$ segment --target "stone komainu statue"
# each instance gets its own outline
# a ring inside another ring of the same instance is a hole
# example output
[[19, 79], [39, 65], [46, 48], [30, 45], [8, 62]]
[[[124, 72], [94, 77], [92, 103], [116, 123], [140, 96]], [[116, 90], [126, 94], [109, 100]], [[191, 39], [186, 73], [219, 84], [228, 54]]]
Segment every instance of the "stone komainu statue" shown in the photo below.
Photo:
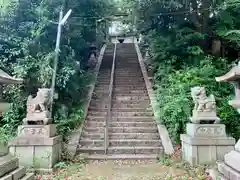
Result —
[[41, 112], [48, 111], [49, 109], [51, 94], [51, 90], [49, 89], [43, 88], [39, 88], [37, 94], [38, 95], [34, 98], [33, 99], [32, 95], [29, 95], [27, 101], [27, 113]]
[[194, 123], [200, 123], [200, 121], [208, 121], [208, 122], [212, 121], [215, 123], [220, 123], [220, 119], [217, 117], [216, 112], [216, 104], [214, 95], [210, 94], [212, 95], [207, 96], [206, 93], [205, 89], [206, 88], [197, 86], [192, 88], [191, 89], [191, 95], [193, 99], [194, 103], [193, 116], [191, 117], [191, 121]]
[[194, 106], [194, 110], [199, 111], [216, 111], [216, 106], [215, 99], [214, 95], [211, 94], [211, 95], [207, 97], [206, 92], [204, 87], [200, 87], [199, 86], [191, 88], [191, 95], [195, 104]]
[[23, 120], [24, 122], [24, 124], [29, 124], [29, 122], [34, 122], [34, 124], [39, 124], [39, 122], [43, 122], [41, 123], [46, 124], [49, 122], [50, 116], [49, 108], [50, 108], [51, 93], [51, 89], [43, 88], [39, 88], [37, 94], [35, 98], [34, 98], [30, 95], [27, 100], [27, 115], [25, 119]]

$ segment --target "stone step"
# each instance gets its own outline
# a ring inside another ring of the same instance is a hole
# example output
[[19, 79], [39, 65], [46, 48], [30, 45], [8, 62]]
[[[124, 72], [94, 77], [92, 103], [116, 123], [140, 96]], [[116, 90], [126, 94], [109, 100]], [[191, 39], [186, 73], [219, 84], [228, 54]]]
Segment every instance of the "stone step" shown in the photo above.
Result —
[[127, 93], [132, 94], [137, 93], [138, 94], [142, 93], [147, 94], [148, 94], [148, 93], [147, 89], [143, 89], [137, 90], [139, 89], [134, 90], [136, 89], [130, 90], [132, 89], [128, 90], [130, 89], [119, 89], [115, 88], [113, 91], [113, 93], [124, 93], [129, 94]]
[[[125, 116], [129, 117], [134, 116], [147, 116], [152, 117], [154, 115], [153, 112], [112, 112], [112, 114], [111, 112], [112, 116], [116, 117], [117, 116]], [[88, 111], [88, 115], [93, 116], [106, 116], [107, 114], [107, 112], [101, 112], [91, 111], [92, 110]]]
[[11, 171], [8, 173], [4, 175], [5, 176], [0, 179], [9, 180], [7, 179], [12, 180], [18, 180], [24, 177], [26, 173], [26, 169], [23, 167], [17, 167], [19, 168], [12, 170], [14, 171]]
[[137, 71], [133, 70], [133, 68], [129, 68], [131, 69], [120, 70], [116, 70], [115, 69], [114, 74], [118, 76], [115, 77], [128, 77], [126, 76], [135, 77], [141, 77], [142, 78], [143, 77], [142, 74], [141, 70]]
[[[115, 84], [122, 85], [128, 85], [126, 84], [130, 85], [128, 84], [135, 85], [140, 85], [144, 86], [145, 84], [146, 83], [142, 80], [136, 80], [132, 79], [130, 80], [114, 80], [114, 84], [117, 85]], [[97, 84], [102, 85], [109, 84], [110, 82], [111, 81], [100, 80], [102, 81], [98, 81]]]
[[127, 60], [130, 60], [124, 63], [122, 63], [122, 60], [120, 61], [117, 60], [116, 63], [116, 68], [119, 68], [119, 66], [124, 68], [127, 67], [129, 67], [124, 65], [128, 64], [126, 65], [131, 65], [135, 67], [138, 67], [139, 65], [139, 63], [135, 60], [131, 59], [133, 60], [129, 59]]
[[149, 104], [127, 104], [119, 103], [115, 103], [111, 105], [113, 106], [111, 107], [116, 108], [145, 108], [146, 109], [151, 108], [151, 105]]
[[104, 147], [87, 147], [81, 146], [83, 147], [79, 147], [77, 150], [77, 153], [87, 153], [91, 155], [94, 154], [104, 154], [105, 150], [104, 152]]
[[133, 83], [137, 82], [138, 83], [144, 83], [144, 81], [141, 77], [141, 79], [138, 77], [132, 78], [134, 77], [127, 77], [129, 78], [125, 77], [127, 78], [122, 77], [120, 78], [116, 78], [115, 77], [114, 82], [118, 83], [122, 83], [126, 82]]
[[[109, 139], [113, 139], [111, 140], [118, 139], [116, 140], [123, 139], [135, 139], [150, 140], [148, 139], [155, 140], [159, 140], [160, 138], [159, 134], [157, 133], [125, 133], [119, 133], [111, 132], [113, 133], [109, 133]], [[82, 132], [82, 136], [81, 138], [85, 139], [100, 140], [104, 140], [104, 133], [91, 133], [84, 131]]]
[[107, 108], [107, 103], [96, 103], [95, 101], [91, 101], [90, 103], [90, 107], [93, 108]]
[[104, 140], [104, 133], [103, 132], [101, 133], [92, 133], [91, 131], [91, 133], [84, 131], [83, 131], [81, 135], [83, 136], [80, 138], [87, 138], [97, 140]]
[[111, 140], [113, 139], [109, 140], [109, 145], [112, 146], [117, 147], [122, 146], [126, 147], [124, 146], [132, 146], [137, 147], [139, 146], [144, 147], [148, 146], [147, 147], [151, 146], [152, 147], [157, 147], [161, 146], [161, 141], [159, 140], [151, 140], [147, 139], [149, 140], [135, 139], [123, 139], [115, 140], [117, 139]]
[[132, 96], [134, 95], [126, 96], [118, 96], [114, 95], [112, 99], [114, 100], [118, 100], [122, 101], [122, 100], [124, 101], [135, 100], [133, 101], [138, 100], [149, 100], [149, 97], [147, 96]]
[[109, 85], [106, 85], [100, 86], [96, 84], [94, 90], [94, 92], [108, 92], [109, 90]]
[[113, 146], [108, 148], [108, 153], [111, 154], [158, 154], [162, 152], [163, 150], [163, 148], [159, 146], [160, 147], [142, 146], [143, 147], [139, 146], [134, 146], [136, 147], [130, 146], [125, 146], [127, 147], [121, 146], [122, 147], [115, 146]]
[[131, 93], [121, 92], [120, 91], [116, 92], [115, 91], [111, 94], [114, 96], [118, 96], [117, 97], [121, 96], [126, 97], [133, 97], [131, 96], [136, 97], [143, 96], [148, 97], [148, 93], [143, 93], [145, 92], [140, 93], [136, 93], [136, 92], [133, 93], [129, 92]]
[[125, 73], [124, 75], [121, 73], [115, 72], [114, 75], [116, 77], [118, 77], [117, 80], [127, 79], [128, 77], [128, 80], [132, 80], [133, 79], [138, 80], [142, 80], [143, 82], [143, 78], [142, 74], [138, 73]]
[[[144, 87], [117, 87], [113, 86], [113, 93], [116, 92], [120, 92], [124, 93], [138, 91], [142, 91], [143, 93], [147, 93], [147, 89]], [[109, 86], [105, 86], [105, 85], [103, 86], [96, 86], [94, 90], [94, 92], [104, 92], [104, 93], [109, 91]]]
[[27, 173], [25, 176], [20, 179], [21, 180], [34, 180], [35, 179], [34, 174], [35, 173]]
[[150, 100], [121, 100], [113, 99], [112, 102], [112, 104], [119, 104], [119, 103], [123, 104], [127, 104], [132, 105], [130, 104], [134, 105], [139, 104], [150, 105]]
[[111, 71], [109, 70], [105, 72], [99, 72], [97, 78], [98, 79], [108, 79], [106, 78], [111, 76]]
[[[139, 147], [141, 146], [133, 147], [127, 147], [129, 146], [123, 147], [119, 147], [115, 146], [117, 147], [109, 147], [108, 150], [108, 154], [159, 154], [163, 153], [163, 148], [161, 147]], [[92, 154], [104, 154], [104, 147], [87, 147], [83, 146], [78, 149], [78, 152]]]
[[107, 79], [110, 80], [108, 79], [111, 75], [111, 71], [104, 73], [103, 72], [99, 72], [97, 78], [97, 80], [103, 80]]
[[[144, 87], [142, 86], [146, 87], [145, 86], [144, 82], [140, 81], [142, 82], [130, 82], [132, 83], [126, 82], [114, 82], [114, 87]], [[103, 85], [105, 84], [101, 84], [99, 85]]]
[[[157, 127], [127, 127], [129, 128], [123, 127], [109, 127], [108, 130], [109, 133], [114, 133], [112, 132], [117, 133], [157, 133], [158, 131]], [[99, 127], [97, 128], [92, 128], [84, 127], [84, 131], [86, 131], [90, 133], [102, 133], [104, 132], [104, 128]]]
[[100, 140], [90, 139], [86, 138], [82, 138], [84, 139], [81, 139], [79, 143], [82, 148], [82, 146], [90, 148], [93, 147], [102, 147], [103, 149], [104, 145], [104, 139]]
[[[142, 108], [111, 108], [111, 111], [114, 112], [152, 112], [152, 109], [148, 108], [150, 109]], [[108, 109], [106, 108], [95, 108], [91, 107], [90, 106], [89, 111], [100, 112], [107, 112]]]
[[115, 86], [114, 84], [113, 89], [116, 90], [121, 90], [119, 91], [128, 90], [132, 90], [130, 91], [135, 90], [147, 90], [145, 86], [144, 84], [144, 86], [142, 85], [138, 86], [134, 85], [122, 86], [118, 87], [120, 86]]
[[149, 140], [149, 139], [153, 140], [157, 140], [160, 139], [159, 134], [157, 133], [110, 133], [109, 136], [110, 139], [144, 139]]
[[[110, 121], [112, 122], [108, 122], [109, 127], [154, 127], [156, 126], [156, 122], [155, 121], [149, 122], [120, 122], [116, 121], [114, 122]], [[85, 124], [86, 127], [103, 127], [105, 122], [103, 120], [102, 122], [96, 121], [86, 121]]]
[[[128, 104], [119, 102], [117, 103], [112, 104], [112, 108], [139, 108], [148, 109], [152, 109], [150, 104]], [[93, 108], [107, 108], [107, 103], [96, 103], [96, 101], [91, 101], [90, 103], [90, 107]]]
[[87, 156], [87, 158], [85, 159], [92, 160], [107, 160], [105, 159], [110, 160], [141, 160], [139, 159], [144, 160], [157, 160], [159, 156], [158, 154], [151, 154], [147, 155], [143, 154], [115, 154], [111, 155], [91, 155]]
[[[117, 140], [116, 139], [112, 140], [109, 140], [109, 146], [118, 146], [116, 147], [122, 146], [126, 147], [127, 146], [131, 146], [138, 147], [136, 146], [147, 147], [151, 146], [153, 147], [157, 147], [161, 146], [161, 141], [159, 140], [151, 140], [133, 139], [121, 139]], [[85, 139], [81, 139], [80, 141], [80, 145], [86, 147], [104, 147], [104, 140], [99, 140]]]
[[0, 177], [4, 176], [5, 174], [9, 173], [14, 170], [18, 168], [19, 162], [19, 160], [15, 157], [10, 154], [8, 154], [8, 155], [0, 157]]
[[[150, 122], [154, 121], [153, 118], [153, 117], [146, 116], [142, 116], [138, 117], [137, 116], [127, 117], [121, 116], [123, 117], [112, 117], [112, 121], [125, 122]], [[89, 115], [86, 117], [86, 121], [92, 120], [95, 121], [105, 121], [106, 117], [98, 116], [93, 116]]]

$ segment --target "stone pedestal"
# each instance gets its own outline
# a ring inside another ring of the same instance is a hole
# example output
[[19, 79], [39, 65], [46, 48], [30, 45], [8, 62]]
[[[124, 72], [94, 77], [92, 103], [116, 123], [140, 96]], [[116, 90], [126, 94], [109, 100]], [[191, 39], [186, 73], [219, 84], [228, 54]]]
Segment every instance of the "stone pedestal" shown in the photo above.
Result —
[[181, 135], [182, 147], [182, 159], [188, 162], [192, 165], [204, 164], [208, 164], [215, 163], [215, 161], [224, 157], [224, 155], [234, 149], [235, 139], [231, 137], [227, 137], [226, 134], [225, 129], [225, 125], [221, 124], [194, 124], [188, 123], [187, 126], [187, 134], [183, 134]]
[[221, 176], [221, 178], [219, 179], [226, 180], [239, 180], [240, 178], [240, 141], [239, 139], [236, 145], [235, 144], [235, 149], [231, 151], [224, 156], [224, 162], [218, 163], [218, 171], [220, 172]]
[[55, 163], [59, 161], [61, 156], [62, 142], [62, 136], [56, 136], [56, 125], [51, 124], [49, 125], [22, 125], [18, 127], [18, 137], [11, 141], [9, 143], [10, 152], [19, 158], [20, 165], [37, 170], [49, 170], [51, 171]]
[[26, 173], [26, 169], [23, 167], [19, 167], [19, 160], [15, 157], [8, 153], [8, 150], [7, 146], [4, 145], [0, 145], [0, 179], [3, 180], [17, 180], [21, 179], [28, 180], [34, 180], [34, 174], [31, 173], [27, 174]]

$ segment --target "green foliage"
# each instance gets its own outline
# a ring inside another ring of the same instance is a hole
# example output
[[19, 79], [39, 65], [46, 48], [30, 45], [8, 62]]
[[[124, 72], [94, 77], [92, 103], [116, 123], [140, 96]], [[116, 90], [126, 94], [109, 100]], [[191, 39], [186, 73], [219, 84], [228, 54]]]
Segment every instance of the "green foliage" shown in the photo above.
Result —
[[231, 47], [235, 48], [235, 49], [239, 50], [240, 46], [240, 35], [238, 30], [240, 26], [240, 1], [238, 0], [226, 0], [225, 2], [220, 5], [219, 4], [219, 9], [220, 9], [217, 17], [216, 18], [217, 20], [215, 25], [214, 25], [216, 32], [217, 35], [221, 38], [229, 42], [231, 42]]
[[[229, 88], [228, 84], [217, 83], [215, 80], [215, 77], [224, 73], [227, 68], [223, 68], [225, 65], [226, 61], [222, 59], [217, 59], [210, 57], [206, 57], [201, 60], [199, 65], [194, 67], [186, 67], [183, 69], [168, 74], [168, 78], [165, 82], [159, 81], [156, 82], [157, 85], [156, 90], [158, 100], [161, 111], [160, 113], [161, 121], [165, 124], [169, 131], [175, 142], [179, 143], [179, 135], [185, 132], [185, 126], [188, 121], [189, 123], [189, 118], [191, 115], [191, 111], [193, 107], [193, 102], [191, 98], [190, 92], [190, 88], [196, 86], [202, 86], [206, 87], [207, 91], [215, 95], [217, 103], [217, 111], [223, 123], [227, 125], [227, 130], [235, 137], [239, 137], [240, 133], [239, 128], [237, 125], [237, 120], [239, 116], [235, 111], [235, 110], [228, 105], [228, 101], [231, 97], [228, 95], [232, 93], [232, 88]], [[218, 66], [215, 65], [217, 62]]]
[[[240, 24], [240, 0], [210, 1], [206, 0], [198, 1], [194, 0], [188, 1], [180, 1], [174, 0], [170, 1], [158, 0], [140, 0], [137, 6], [133, 6], [137, 12], [137, 27], [140, 33], [148, 40], [144, 41], [150, 46], [152, 59], [152, 64], [154, 75], [154, 87], [157, 97], [159, 105], [159, 109], [160, 121], [167, 127], [173, 140], [178, 144], [180, 134], [184, 133], [186, 124], [189, 120], [193, 106], [193, 102], [190, 93], [190, 88], [194, 86], [204, 86], [208, 92], [213, 94], [216, 98], [217, 104], [217, 112], [222, 121], [226, 125], [228, 133], [238, 139], [240, 135], [240, 127], [238, 124], [239, 115], [228, 103], [233, 93], [233, 88], [227, 83], [216, 83], [215, 77], [222, 75], [229, 71], [238, 54], [240, 42], [239, 30]], [[211, 53], [212, 39], [219, 39], [224, 46], [224, 50], [225, 59], [220, 57], [214, 57], [208, 53]]]
[[[53, 61], [55, 55], [54, 51], [57, 31], [57, 25], [53, 22], [57, 22], [60, 9], [63, 5], [65, 13], [70, 7], [73, 11], [67, 23], [63, 28], [61, 40], [61, 49], [56, 80], [56, 90], [59, 98], [54, 102], [53, 113], [54, 119], [58, 126], [59, 133], [64, 134], [79, 126], [83, 117], [82, 106], [84, 102], [85, 95], [91, 82], [91, 75], [87, 73], [84, 69], [89, 56], [89, 48], [91, 44], [96, 44], [99, 48], [102, 44], [104, 39], [106, 27], [104, 25], [105, 21], [96, 23], [97, 20], [111, 13], [111, 5], [107, 0], [101, 1], [97, 0], [79, 1], [75, 0], [59, 1], [37, 0], [26, 0], [18, 1], [13, 0], [9, 1], [0, 1], [0, 9], [1, 13], [0, 20], [0, 68], [12, 75], [15, 75], [24, 79], [24, 85], [19, 86], [11, 85], [6, 87], [5, 99], [13, 104], [9, 111], [5, 113], [1, 121], [0, 126], [6, 128], [7, 136], [14, 136], [17, 126], [21, 124], [26, 112], [26, 101], [28, 94], [36, 95], [37, 89], [40, 87], [50, 88], [51, 84]], [[77, 67], [77, 61], [80, 62], [81, 69]], [[96, 33], [96, 28], [100, 35], [99, 37]]]

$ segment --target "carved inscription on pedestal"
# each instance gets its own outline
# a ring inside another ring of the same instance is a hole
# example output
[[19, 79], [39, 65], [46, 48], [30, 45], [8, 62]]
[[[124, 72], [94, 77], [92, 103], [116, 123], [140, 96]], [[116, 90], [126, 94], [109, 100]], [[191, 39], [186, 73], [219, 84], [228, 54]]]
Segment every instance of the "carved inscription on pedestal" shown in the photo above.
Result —
[[206, 127], [198, 127], [196, 130], [196, 131], [195, 135], [204, 136], [219, 136], [224, 135], [225, 132], [223, 128], [221, 127], [208, 127], [204, 126]]
[[28, 127], [24, 127], [20, 130], [20, 134], [27, 136], [44, 136], [46, 135], [46, 131], [44, 127], [40, 128], [32, 128]]

